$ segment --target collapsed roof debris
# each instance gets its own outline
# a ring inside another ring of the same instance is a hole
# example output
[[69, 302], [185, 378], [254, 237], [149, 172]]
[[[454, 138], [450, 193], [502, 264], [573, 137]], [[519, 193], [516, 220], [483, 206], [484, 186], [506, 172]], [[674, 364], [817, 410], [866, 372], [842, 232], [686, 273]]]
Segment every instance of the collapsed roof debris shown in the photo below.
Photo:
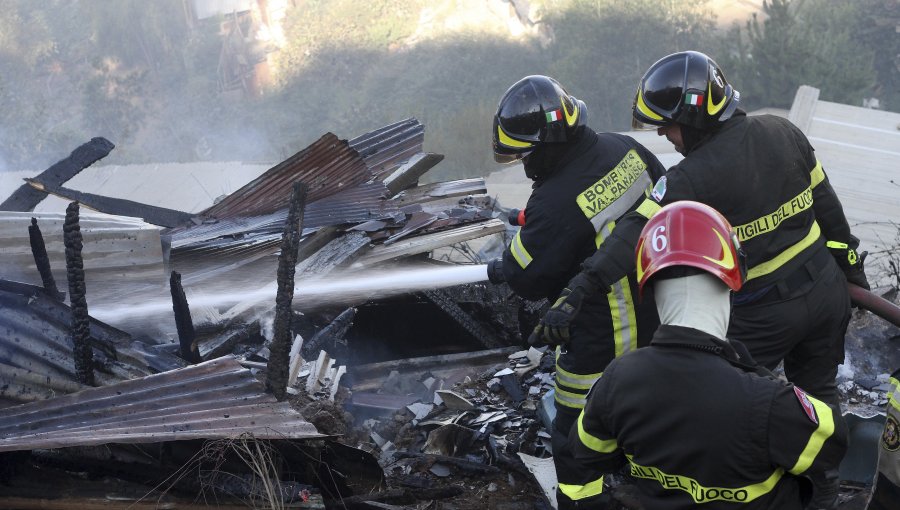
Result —
[[224, 357], [209, 362], [98, 388], [90, 388], [75, 394], [0, 410], [0, 452], [116, 443], [129, 444], [192, 439], [230, 438], [247, 432], [260, 439], [295, 439], [323, 437], [286, 402], [279, 402], [264, 392], [261, 384], [233, 358]]
[[[71, 311], [58, 294], [44, 288], [25, 233], [33, 215], [46, 238], [48, 262], [59, 283], [63, 274], [62, 215], [0, 212], [0, 333], [13, 340], [0, 342], [0, 429], [0, 483], [31, 505], [37, 492], [25, 480], [54, 471], [54, 487], [78, 479], [64, 497], [75, 506], [87, 500], [88, 480], [109, 477], [130, 483], [126, 499], [138, 509], [142, 496], [176, 504], [153, 490], [171, 477], [179, 496], [210, 495], [255, 502], [272, 497], [301, 508], [393, 508], [406, 505], [459, 508], [546, 508], [553, 505], [555, 479], [547, 430], [552, 419], [552, 354], [520, 348], [543, 304], [518, 300], [506, 287], [465, 284], [388, 296], [352, 295], [335, 300], [295, 296], [286, 400], [278, 401], [261, 389], [270, 355], [277, 264], [293, 183], [309, 186], [295, 268], [297, 281], [315, 276], [327, 284], [362, 277], [399, 264], [407, 272], [414, 262], [433, 268], [459, 261], [483, 263], [501, 243], [469, 247], [465, 243], [509, 228], [481, 178], [420, 185], [417, 180], [443, 158], [423, 151], [424, 127], [410, 118], [348, 141], [329, 133], [211, 206], [189, 213], [65, 189], [63, 179], [34, 178], [28, 188], [43, 196], [49, 191], [106, 212], [142, 218], [159, 228], [131, 218], [81, 215], [86, 292], [90, 305], [111, 303], [139, 310], [89, 321], [96, 385], [93, 389], [76, 382], [70, 334]], [[882, 403], [884, 376], [897, 362], [896, 347], [887, 340], [873, 350], [870, 339], [899, 338], [898, 332], [869, 317], [856, 316], [848, 336], [848, 355], [860, 372], [840, 374], [841, 389], [860, 445], [869, 440]], [[865, 449], [841, 470], [846, 503], [862, 494], [874, 468]], [[173, 294], [189, 306], [196, 365], [188, 366], [180, 354], [171, 302]], [[238, 451], [252, 445], [272, 469], [263, 473], [252, 470]], [[625, 482], [613, 492], [617, 508], [640, 509]], [[201, 300], [224, 289], [240, 298], [238, 302]], [[162, 295], [165, 313], [140, 313]], [[267, 479], [281, 489], [260, 491]], [[216, 504], [240, 504], [235, 499], [215, 499]], [[181, 278], [183, 293], [169, 285]], [[0, 506], [13, 504], [0, 494]]]
[[[180, 281], [184, 288], [164, 293], [189, 303], [202, 282], [227, 283], [239, 289], [275, 279], [274, 257], [278, 254], [292, 182], [305, 182], [309, 187], [296, 275], [321, 275], [353, 265], [356, 270], [395, 261], [505, 230], [480, 178], [417, 187], [418, 179], [443, 157], [422, 152], [424, 128], [411, 118], [346, 142], [330, 134], [207, 209], [190, 214], [63, 188], [64, 179], [30, 179], [28, 189], [77, 200], [106, 213], [127, 214], [167, 228], [160, 231], [129, 219], [112, 231], [98, 228], [104, 222], [120, 222], [88, 215], [80, 217], [87, 298], [98, 303], [152, 299]], [[29, 214], [3, 213], [8, 232], [3, 242], [15, 249], [0, 252], [8, 281], [0, 281], [0, 301], [6, 333], [22, 343], [2, 344], [0, 372], [5, 385], [4, 404], [29, 403], [0, 410], [0, 452], [32, 451], [30, 463], [47, 451], [54, 458], [90, 464], [91, 454], [77, 448], [105, 445], [113, 452], [132, 444], [247, 437], [256, 439], [319, 438], [323, 435], [289, 405], [262, 394], [259, 383], [232, 356], [233, 351], [257, 372], [269, 355], [265, 319], [241, 312], [260, 309], [259, 301], [225, 308], [200, 304], [184, 316], [198, 324], [182, 326], [192, 339], [189, 353], [205, 362], [187, 367], [174, 340], [175, 323], [151, 329], [134, 313], [112, 318], [114, 326], [89, 318], [90, 337], [97, 388], [76, 383], [70, 327], [72, 312], [56, 293], [15, 280], [43, 283], [23, 239]], [[353, 304], [325, 322], [295, 313], [294, 322], [306, 323], [311, 341], [301, 357], [302, 338], [298, 335], [292, 354], [288, 399], [352, 406], [340, 390], [348, 367], [330, 353], [347, 354], [354, 349], [347, 339], [357, 312]], [[498, 323], [486, 329], [459, 293], [428, 291], [417, 297], [474, 337], [493, 347], [503, 346], [517, 332], [499, 333]], [[62, 280], [62, 216], [44, 213], [35, 217], [47, 239], [47, 266]], [[419, 487], [360, 497], [358, 502], [457, 496], [461, 491]], [[118, 462], [92, 469], [121, 474], [135, 469]], [[150, 246], [134, 246], [135, 231], [156, 234], [141, 240]], [[351, 502], [354, 491], [328, 494]], [[135, 258], [150, 256], [155, 264], [134, 263]], [[129, 273], [137, 268], [142, 276], [129, 281]], [[112, 249], [100, 247], [103, 241], [112, 241]], [[313, 360], [301, 368], [304, 357]]]
[[[40, 400], [85, 389], [83, 385], [77, 382], [72, 354], [74, 348], [70, 334], [71, 312], [68, 306], [37, 286], [0, 280], [0, 307], [3, 319], [0, 328], [4, 341], [0, 342], [0, 408], [13, 404]], [[162, 349], [132, 340], [129, 334], [92, 318], [89, 323], [95, 373], [98, 385], [106, 385], [184, 366], [183, 361]]]

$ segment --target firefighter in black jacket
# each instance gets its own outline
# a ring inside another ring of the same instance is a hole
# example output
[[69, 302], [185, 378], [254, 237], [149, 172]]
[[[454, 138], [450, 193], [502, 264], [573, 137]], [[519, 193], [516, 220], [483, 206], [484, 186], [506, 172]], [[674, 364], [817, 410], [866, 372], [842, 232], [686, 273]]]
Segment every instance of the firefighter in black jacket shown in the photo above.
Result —
[[731, 290], [738, 291], [742, 284], [740, 244], [730, 225], [717, 211], [701, 203], [684, 201], [666, 206], [645, 225], [637, 245], [637, 270], [641, 292], [652, 285], [661, 323], [649, 346], [613, 360], [590, 392], [583, 412], [570, 434], [568, 445], [577, 460], [594, 473], [614, 472], [628, 462], [645, 510], [710, 509], [800, 510], [806, 508], [833, 508], [838, 493], [813, 493], [809, 479], [833, 478], [846, 448], [847, 432], [843, 422], [831, 407], [792, 384], [781, 381], [756, 364], [740, 342], [726, 340], [731, 304]]
[[[846, 281], [868, 288], [861, 257], [857, 255], [858, 240], [852, 236], [838, 198], [805, 135], [784, 118], [767, 115], [749, 117], [737, 107], [741, 95], [727, 81], [714, 61], [702, 53], [690, 51], [671, 54], [652, 65], [640, 82], [632, 110], [636, 125], [652, 124], [686, 157], [657, 182], [646, 209], [682, 200], [700, 201], [721, 212], [735, 228], [747, 254], [748, 266], [747, 282], [735, 296], [734, 314], [728, 337], [743, 341], [759, 364], [773, 370], [783, 359], [786, 378], [836, 407], [839, 401], [834, 377], [844, 355], [844, 336], [851, 313]], [[534, 336], [553, 342], [565, 335], [584, 295], [602, 291], [633, 267], [632, 249], [647, 215], [630, 214], [623, 218], [608, 240], [585, 264], [584, 272], [564, 290], [557, 305], [546, 313]], [[578, 292], [567, 290], [581, 284]]]
[[[514, 84], [501, 99], [493, 124], [493, 149], [497, 162], [523, 161], [526, 175], [535, 182], [526, 207], [525, 222], [500, 258], [488, 264], [491, 282], [506, 281], [516, 293], [527, 299], [555, 298], [568, 281], [578, 273], [580, 264], [613, 232], [616, 221], [624, 214], [637, 208], [665, 169], [651, 153], [628, 136], [595, 132], [586, 126], [585, 104], [567, 93], [556, 80], [545, 76], [528, 76]], [[641, 310], [635, 308], [636, 282], [633, 273], [611, 282], [609, 290], [586, 299], [563, 350], [558, 351], [555, 396], [554, 444], [564, 445], [569, 429], [583, 407], [586, 393], [611, 359], [648, 341], [658, 322], [652, 302]], [[572, 468], [572, 459], [553, 455], [559, 482], [558, 499], [561, 508], [588, 508], [602, 500], [602, 479], [586, 479], [581, 471]]]

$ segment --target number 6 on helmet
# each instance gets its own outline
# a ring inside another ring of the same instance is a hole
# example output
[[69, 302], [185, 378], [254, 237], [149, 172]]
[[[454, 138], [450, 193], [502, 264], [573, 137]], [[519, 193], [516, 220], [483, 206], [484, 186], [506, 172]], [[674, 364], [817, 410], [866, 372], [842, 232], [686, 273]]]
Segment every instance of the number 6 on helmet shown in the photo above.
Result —
[[735, 292], [741, 288], [746, 272], [743, 253], [737, 237], [728, 221], [717, 211], [708, 205], [691, 201], [678, 201], [663, 207], [647, 222], [642, 231], [636, 248], [637, 264], [637, 277], [641, 295], [647, 281], [661, 270], [677, 266], [686, 266], [708, 272], [719, 278]]

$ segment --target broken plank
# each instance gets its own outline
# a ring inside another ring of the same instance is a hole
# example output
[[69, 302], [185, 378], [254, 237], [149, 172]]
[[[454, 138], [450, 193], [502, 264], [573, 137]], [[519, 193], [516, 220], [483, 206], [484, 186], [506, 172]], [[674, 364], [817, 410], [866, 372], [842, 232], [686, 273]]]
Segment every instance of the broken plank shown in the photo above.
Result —
[[[95, 137], [88, 142], [78, 147], [66, 158], [58, 162], [33, 179], [40, 182], [45, 186], [60, 186], [84, 169], [108, 155], [115, 146], [109, 141], [101, 137]], [[24, 184], [6, 199], [0, 206], [0, 210], [26, 212], [34, 210], [38, 203], [46, 197], [46, 193], [27, 184]]]
[[418, 186], [414, 188], [406, 190], [394, 197], [391, 201], [396, 203], [399, 207], [453, 197], [483, 194], [487, 191], [484, 178], [475, 178], [460, 180], [435, 183]]
[[419, 153], [414, 155], [404, 164], [398, 168], [383, 180], [389, 191], [391, 196], [395, 195], [401, 191], [417, 183], [418, 179], [429, 170], [443, 160], [444, 156], [440, 154], [428, 153]]
[[360, 267], [370, 265], [389, 260], [431, 251], [435, 249], [465, 241], [505, 231], [506, 227], [500, 219], [492, 219], [488, 221], [464, 225], [451, 230], [443, 231], [414, 237], [387, 245], [374, 246], [370, 250], [359, 257], [352, 267]]
[[150, 205], [130, 200], [110, 197], [79, 191], [59, 186], [45, 184], [36, 179], [26, 179], [27, 184], [45, 193], [54, 195], [69, 201], [76, 201], [87, 208], [107, 214], [140, 218], [146, 222], [155, 225], [170, 228], [189, 223], [194, 215], [186, 212]]

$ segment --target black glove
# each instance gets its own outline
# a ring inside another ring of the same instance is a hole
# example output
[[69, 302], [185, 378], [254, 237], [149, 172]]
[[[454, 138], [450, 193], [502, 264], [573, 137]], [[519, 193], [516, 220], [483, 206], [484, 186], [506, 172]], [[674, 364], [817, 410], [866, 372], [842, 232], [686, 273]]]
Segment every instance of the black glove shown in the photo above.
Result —
[[[844, 269], [844, 273], [848, 282], [854, 284], [867, 290], [871, 290], [864, 269], [864, 261], [869, 252], [865, 251], [858, 255], [857, 262]], [[855, 251], [853, 251], [853, 252], [855, 256]]]
[[864, 271], [864, 261], [868, 252], [857, 253], [854, 246], [858, 246], [858, 241], [855, 237], [851, 236], [850, 244], [833, 241], [828, 241], [826, 244], [839, 266], [843, 271], [848, 282], [854, 284], [867, 290], [871, 289]]
[[487, 273], [488, 279], [491, 283], [496, 284], [500, 284], [506, 282], [506, 278], [503, 272], [503, 266], [501, 258], [497, 258], [492, 260], [487, 263]]
[[556, 301], [542, 318], [528, 339], [529, 345], [536, 347], [547, 345], [554, 346], [566, 344], [570, 338], [569, 326], [581, 307], [586, 294], [592, 294], [597, 289], [597, 285], [584, 273], [580, 273], [572, 279]]
[[839, 473], [837, 469], [833, 469], [822, 473], [817, 473], [808, 477], [813, 486], [813, 492], [812, 499], [806, 506], [806, 510], [832, 510], [837, 508], [840, 485]]

